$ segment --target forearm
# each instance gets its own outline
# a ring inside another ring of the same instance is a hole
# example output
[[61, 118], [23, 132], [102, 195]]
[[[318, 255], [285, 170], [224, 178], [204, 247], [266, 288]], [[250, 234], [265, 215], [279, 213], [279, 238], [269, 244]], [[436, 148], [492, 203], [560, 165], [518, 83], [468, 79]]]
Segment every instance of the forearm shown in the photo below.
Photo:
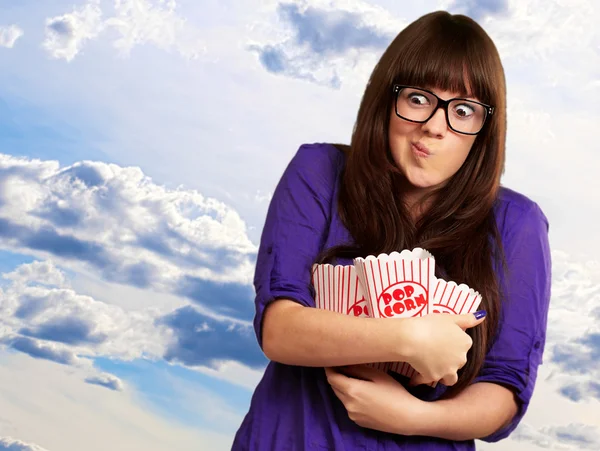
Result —
[[508, 389], [497, 384], [480, 382], [468, 387], [454, 398], [427, 403], [423, 413], [422, 430], [415, 431], [415, 435], [422, 435], [460, 441], [485, 437], [497, 431], [507, 425], [517, 412], [517, 405], [513, 393]]
[[359, 364], [372, 362], [403, 361], [408, 357], [404, 349], [410, 346], [402, 346], [406, 341], [403, 336], [403, 319], [378, 319], [349, 316], [322, 309], [304, 307], [290, 300], [279, 300], [267, 307], [263, 321], [263, 350], [270, 360], [292, 365], [323, 367]]

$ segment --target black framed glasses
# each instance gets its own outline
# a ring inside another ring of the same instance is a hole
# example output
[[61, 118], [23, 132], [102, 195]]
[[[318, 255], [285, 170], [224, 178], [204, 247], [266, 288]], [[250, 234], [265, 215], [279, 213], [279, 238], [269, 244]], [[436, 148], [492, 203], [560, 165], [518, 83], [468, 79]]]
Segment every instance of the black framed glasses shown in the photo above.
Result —
[[417, 87], [396, 84], [392, 86], [396, 97], [395, 110], [397, 116], [408, 121], [418, 123], [424, 123], [431, 119], [438, 109], [442, 108], [445, 112], [447, 124], [450, 129], [458, 133], [468, 135], [476, 135], [482, 130], [487, 118], [493, 114], [494, 107], [470, 99], [458, 98], [443, 100], [431, 91]]

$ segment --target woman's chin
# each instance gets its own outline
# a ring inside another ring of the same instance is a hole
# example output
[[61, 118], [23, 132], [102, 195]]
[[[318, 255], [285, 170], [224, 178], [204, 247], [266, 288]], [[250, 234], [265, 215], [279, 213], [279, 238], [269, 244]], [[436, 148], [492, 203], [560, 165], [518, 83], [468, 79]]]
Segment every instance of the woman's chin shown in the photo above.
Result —
[[416, 178], [410, 178], [409, 176], [408, 181], [413, 189], [420, 191], [427, 191], [435, 188], [439, 182], [421, 178], [414, 177]]

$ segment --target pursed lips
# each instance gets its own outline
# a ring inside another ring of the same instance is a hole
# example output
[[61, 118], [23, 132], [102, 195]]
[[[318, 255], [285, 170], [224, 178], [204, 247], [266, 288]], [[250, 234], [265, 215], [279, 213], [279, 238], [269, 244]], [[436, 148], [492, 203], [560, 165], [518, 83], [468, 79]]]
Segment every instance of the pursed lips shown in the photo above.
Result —
[[420, 143], [416, 142], [413, 142], [412, 144], [416, 150], [425, 154], [429, 156], [430, 154], [431, 156], [431, 151], [424, 145]]

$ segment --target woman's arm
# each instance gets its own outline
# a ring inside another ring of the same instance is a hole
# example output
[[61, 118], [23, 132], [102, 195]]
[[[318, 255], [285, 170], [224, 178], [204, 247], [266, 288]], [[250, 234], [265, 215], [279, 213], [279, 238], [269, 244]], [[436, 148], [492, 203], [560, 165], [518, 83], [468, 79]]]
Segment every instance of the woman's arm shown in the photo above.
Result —
[[421, 412], [421, 427], [414, 431], [412, 435], [423, 435], [458, 441], [475, 439], [489, 436], [509, 424], [517, 412], [517, 404], [513, 392], [507, 388], [497, 384], [481, 382], [473, 384], [453, 398], [426, 403], [426, 407]]
[[428, 381], [442, 381], [449, 386], [457, 382], [457, 370], [466, 362], [466, 354], [473, 341], [464, 331], [481, 323], [485, 317], [476, 318], [473, 314], [455, 315], [428, 315], [424, 317], [379, 319], [354, 317], [316, 308], [304, 307], [291, 300], [280, 299], [267, 306], [263, 323], [263, 350], [269, 359], [291, 365], [323, 367], [353, 365], [374, 362], [401, 361], [410, 363]]
[[268, 359], [286, 364], [317, 367], [338, 366], [374, 362], [397, 361], [406, 361], [409, 357], [408, 339], [405, 335], [404, 319], [391, 320], [355, 317], [317, 308], [307, 308], [291, 300], [281, 299], [272, 303], [266, 310], [263, 322], [263, 350]]
[[353, 366], [334, 369], [326, 368], [326, 376], [337, 397], [341, 400], [348, 412], [349, 418], [360, 426], [394, 434], [414, 436], [426, 436], [458, 441], [480, 438], [488, 441], [510, 425], [518, 411], [517, 402], [512, 391], [498, 384], [482, 382], [473, 384], [451, 399], [430, 402], [421, 400], [408, 392], [406, 388], [387, 373], [364, 366]]

